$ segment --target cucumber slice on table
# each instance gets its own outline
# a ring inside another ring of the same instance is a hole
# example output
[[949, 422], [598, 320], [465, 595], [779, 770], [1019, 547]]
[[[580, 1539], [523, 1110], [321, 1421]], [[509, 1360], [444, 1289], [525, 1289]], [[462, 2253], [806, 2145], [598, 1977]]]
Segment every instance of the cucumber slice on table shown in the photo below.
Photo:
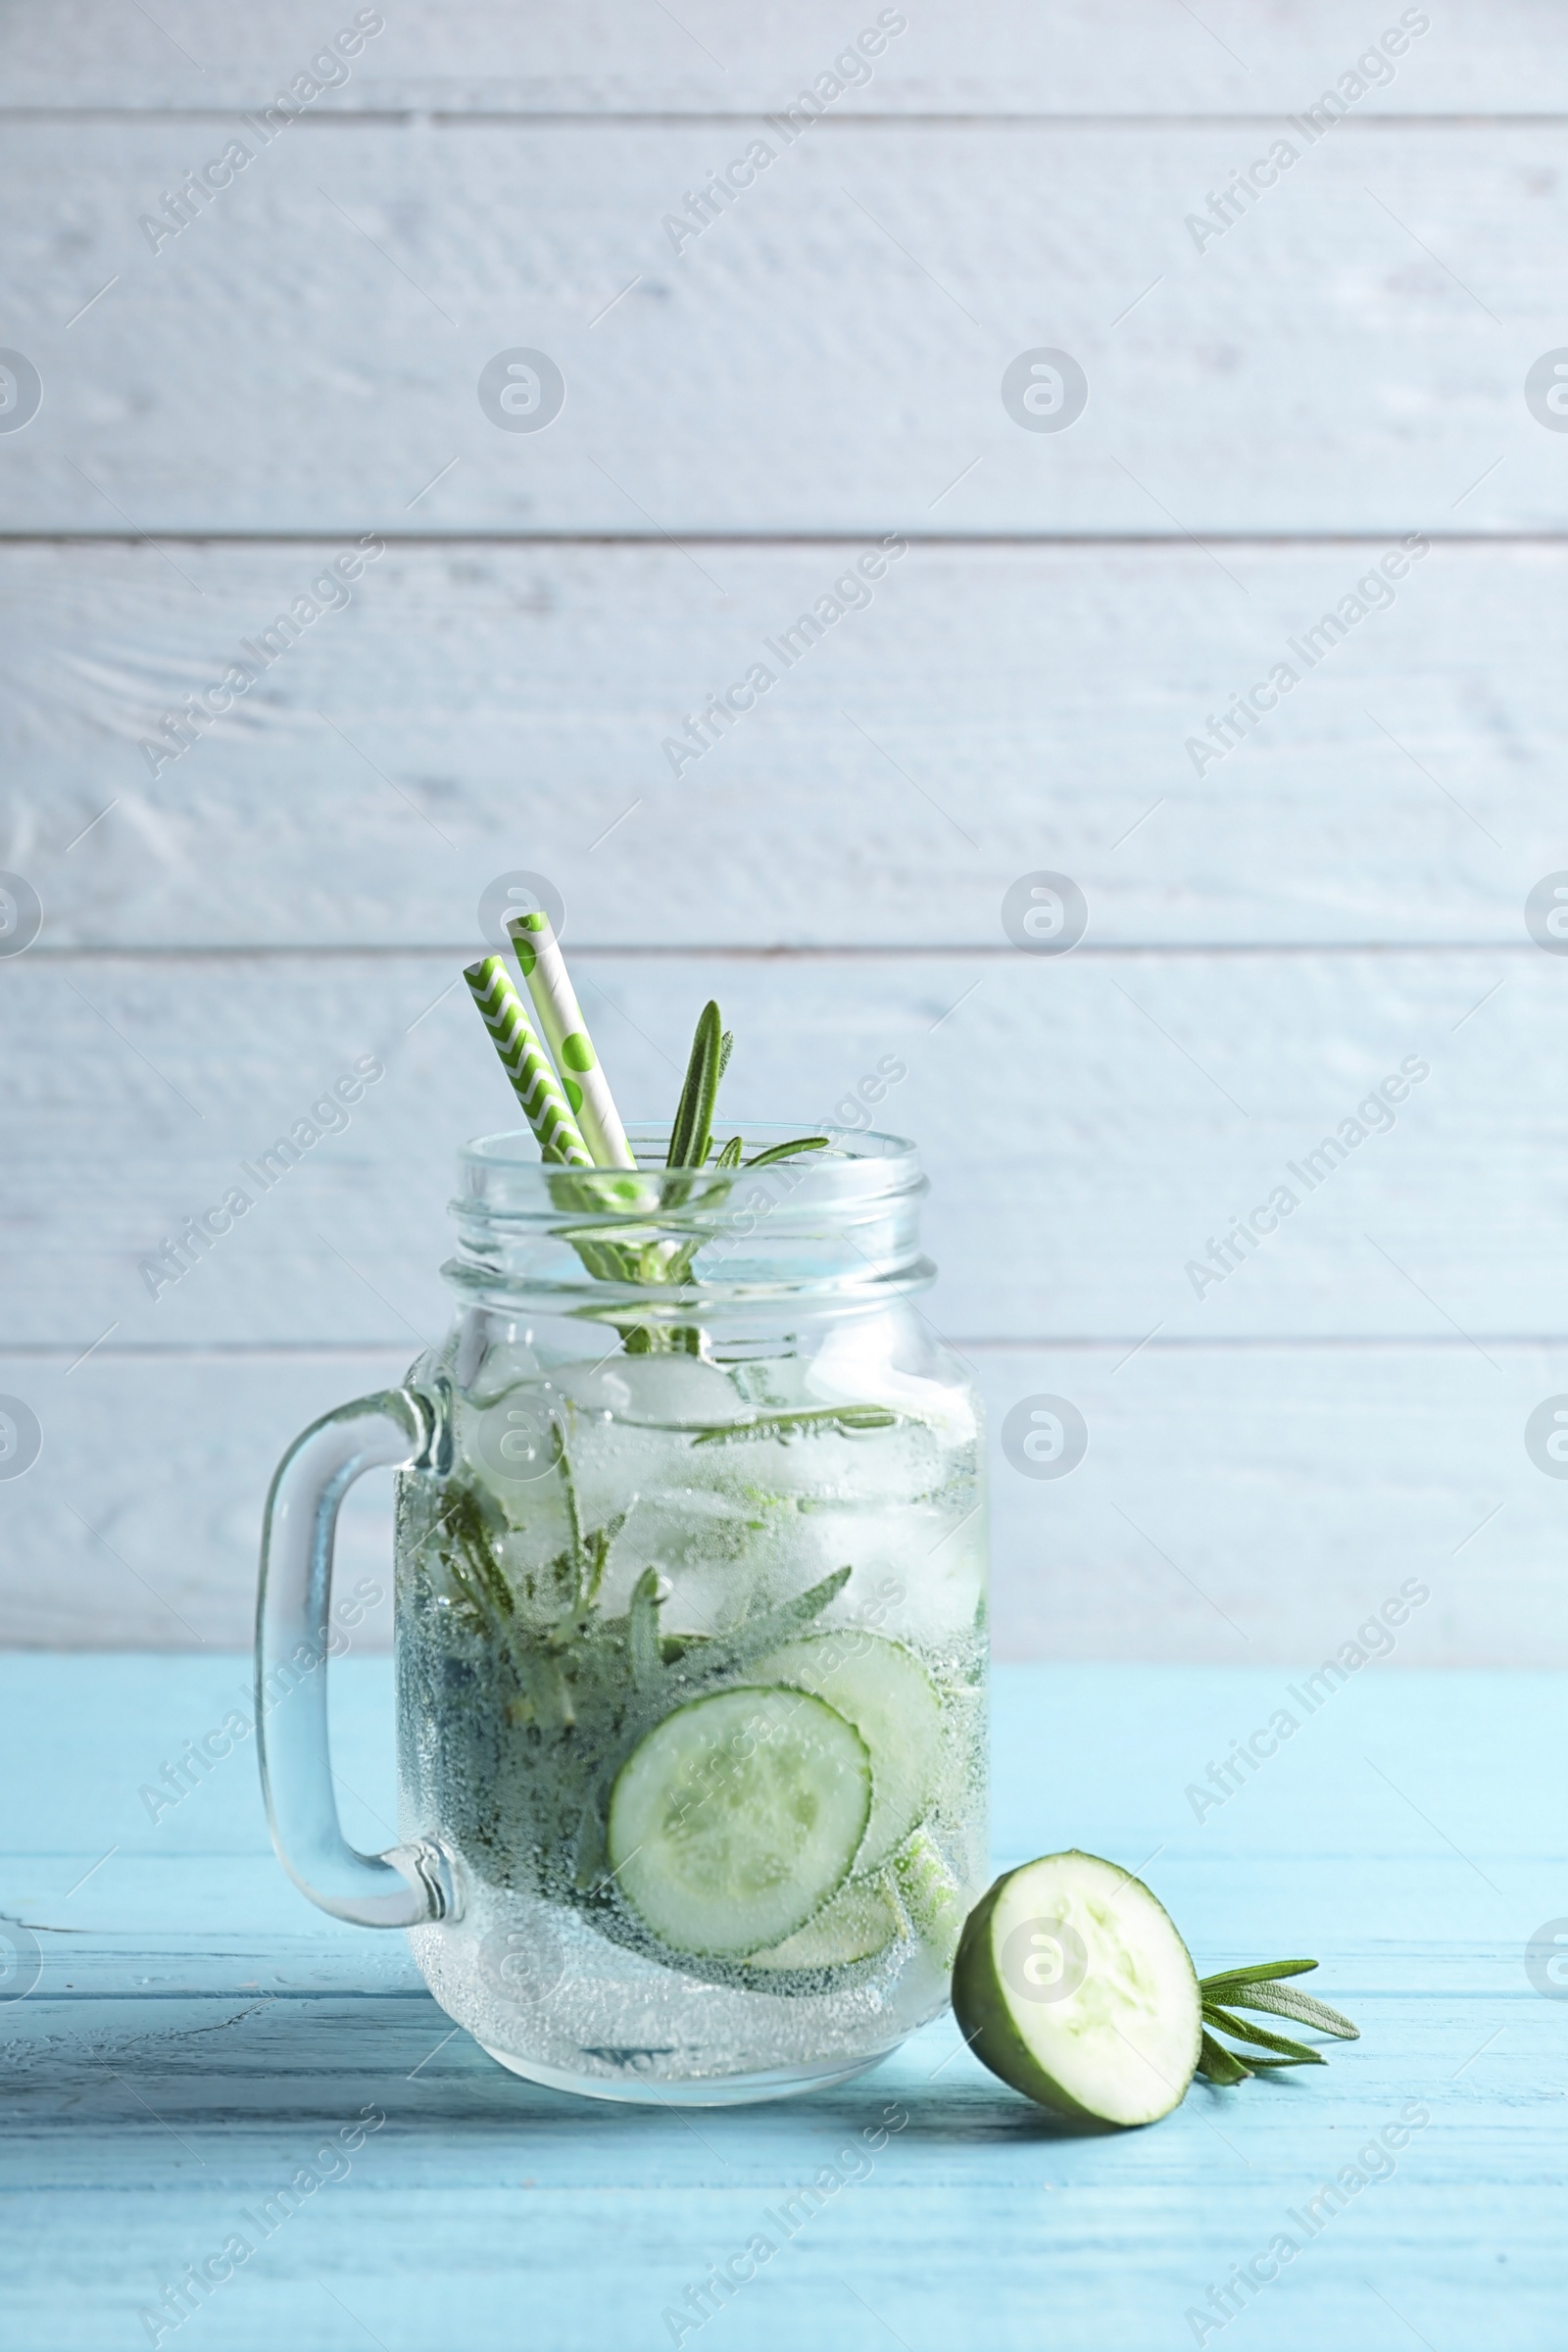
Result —
[[1200, 2043], [1200, 1991], [1190, 1955], [1167, 1913], [1142, 1883], [1098, 1857], [1072, 1849], [1035, 1861], [999, 1879], [965, 1923], [955, 1967], [952, 2003], [960, 2026], [983, 2063], [1024, 2095], [1062, 2111], [1123, 2126], [1149, 2123], [1171, 2111], [1183, 2098], [1197, 2067]]
[[710, 1694], [677, 1708], [646, 1736], [621, 1768], [610, 1796], [608, 1855], [619, 1889], [654, 1934], [673, 1949], [699, 1956], [738, 1958], [780, 1944], [815, 1917], [842, 1886], [860, 1846], [871, 1808], [871, 1769], [865, 1743], [842, 1713], [801, 1690], [744, 1687]]
[[922, 1665], [903, 1643], [850, 1626], [786, 1644], [747, 1667], [756, 1683], [788, 1685], [820, 1696], [852, 1724], [870, 1752], [873, 1802], [861, 1848], [855, 1861], [858, 1876], [878, 1870], [924, 1815], [932, 1801], [942, 1760], [941, 1702]]

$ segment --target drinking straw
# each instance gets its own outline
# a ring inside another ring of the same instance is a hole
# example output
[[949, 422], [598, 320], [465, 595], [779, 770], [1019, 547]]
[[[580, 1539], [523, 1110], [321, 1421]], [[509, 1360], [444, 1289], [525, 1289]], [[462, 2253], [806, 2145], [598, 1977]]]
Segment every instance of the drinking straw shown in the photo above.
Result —
[[552, 1054], [566, 1097], [596, 1166], [632, 1168], [636, 1163], [612, 1098], [593, 1047], [560, 949], [545, 913], [534, 911], [512, 918], [507, 925], [545, 1040]]
[[558, 1086], [554, 1072], [529, 1022], [521, 1001], [499, 956], [491, 956], [465, 967], [464, 976], [486, 1024], [503, 1066], [525, 1112], [546, 1161], [585, 1167], [596, 1164]]

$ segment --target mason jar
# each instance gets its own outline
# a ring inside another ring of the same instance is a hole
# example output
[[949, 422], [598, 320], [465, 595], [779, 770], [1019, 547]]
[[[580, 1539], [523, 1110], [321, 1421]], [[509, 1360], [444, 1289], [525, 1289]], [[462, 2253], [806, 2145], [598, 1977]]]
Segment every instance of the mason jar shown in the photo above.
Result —
[[[633, 1129], [634, 1172], [542, 1166], [525, 1132], [477, 1139], [461, 1153], [450, 1333], [394, 1390], [338, 1408], [299, 1438], [275, 1474], [264, 1533], [257, 1662], [259, 1749], [274, 1844], [297, 1885], [337, 1918], [405, 1930], [435, 1999], [504, 2067], [550, 2085], [609, 2098], [721, 2103], [797, 2092], [862, 2072], [944, 2008], [958, 1928], [987, 1882], [986, 1514], [978, 1401], [918, 1303], [935, 1271], [919, 1253], [918, 1209], [926, 1185], [910, 1143], [872, 1132], [752, 1169], [666, 1170], [662, 1133]], [[357, 1854], [339, 1830], [327, 1761], [325, 1692], [333, 1523], [346, 1487], [368, 1467], [397, 1464], [395, 1633], [401, 1843], [378, 1857]], [[744, 1158], [764, 1156], [789, 1131], [756, 1126], [743, 1135]]]

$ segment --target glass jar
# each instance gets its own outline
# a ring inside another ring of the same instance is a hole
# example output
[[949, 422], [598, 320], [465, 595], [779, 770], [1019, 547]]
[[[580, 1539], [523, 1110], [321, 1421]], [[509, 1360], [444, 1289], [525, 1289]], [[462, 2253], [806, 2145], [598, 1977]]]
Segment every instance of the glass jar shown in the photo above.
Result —
[[[407, 1929], [417, 1964], [442, 2007], [506, 2067], [554, 2086], [613, 2098], [718, 2103], [799, 2091], [861, 2072], [944, 2007], [958, 1926], [986, 1884], [986, 1512], [978, 1404], [915, 1300], [934, 1273], [918, 1252], [919, 1159], [908, 1142], [868, 1133], [755, 1169], [666, 1171], [662, 1134], [633, 1129], [636, 1173], [543, 1167], [526, 1133], [481, 1138], [461, 1154], [457, 1255], [442, 1269], [458, 1302], [446, 1344], [416, 1361], [404, 1388], [340, 1408], [299, 1438], [274, 1478], [264, 1538], [257, 1667], [259, 1742], [274, 1842], [297, 1885], [336, 1917]], [[398, 1463], [396, 1638], [402, 1844], [379, 1857], [354, 1853], [338, 1828], [326, 1753], [325, 1677], [333, 1519], [349, 1482], [374, 1463]], [[786, 1131], [752, 1128], [745, 1156], [766, 1153]]]

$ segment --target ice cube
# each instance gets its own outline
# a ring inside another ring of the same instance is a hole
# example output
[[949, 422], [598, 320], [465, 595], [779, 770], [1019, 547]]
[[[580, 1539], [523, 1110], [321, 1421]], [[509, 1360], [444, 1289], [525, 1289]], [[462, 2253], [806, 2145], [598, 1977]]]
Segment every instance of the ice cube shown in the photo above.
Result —
[[894, 1338], [884, 1324], [847, 1325], [830, 1332], [807, 1370], [807, 1384], [815, 1401], [858, 1401], [886, 1405], [924, 1423], [947, 1448], [973, 1445], [978, 1434], [976, 1417], [966, 1390], [901, 1369], [892, 1360]]
[[660, 1353], [645, 1355], [614, 1354], [605, 1362], [552, 1367], [551, 1379], [582, 1411], [608, 1414], [629, 1426], [684, 1430], [729, 1425], [746, 1416], [748, 1408], [725, 1373], [716, 1366], [686, 1353]]

